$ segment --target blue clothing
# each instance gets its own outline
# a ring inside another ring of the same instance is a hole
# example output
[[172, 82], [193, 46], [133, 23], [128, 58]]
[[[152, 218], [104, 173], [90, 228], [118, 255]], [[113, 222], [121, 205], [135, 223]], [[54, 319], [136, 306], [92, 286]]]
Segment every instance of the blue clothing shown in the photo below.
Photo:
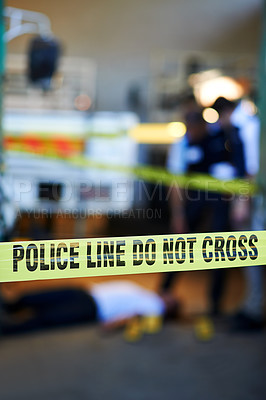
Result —
[[[207, 174], [222, 180], [232, 179], [238, 177], [244, 177], [246, 173], [242, 140], [240, 140], [238, 128], [232, 125], [229, 130], [224, 130], [219, 128], [214, 132], [207, 132], [200, 140], [196, 141], [191, 139], [188, 133], [181, 142], [174, 144], [170, 149], [167, 165], [169, 171], [176, 174], [193, 173]], [[191, 190], [184, 188], [184, 210], [188, 229], [188, 233], [203, 232], [218, 232], [230, 230], [229, 212], [230, 198], [226, 195], [208, 191], [208, 186], [206, 186], [206, 191], [198, 190]], [[225, 281], [225, 276], [222, 270], [217, 270], [213, 272], [213, 282], [210, 295], [212, 300], [214, 313], [219, 308], [219, 304]], [[172, 283], [175, 273], [169, 273], [166, 276], [162, 286], [164, 290], [169, 289]]]
[[[192, 141], [189, 137], [189, 133], [179, 142], [175, 143], [171, 146], [167, 162], [167, 168], [173, 173], [180, 174], [192, 172], [209, 174], [213, 176], [214, 166], [223, 163], [231, 166], [232, 175], [229, 178], [244, 177], [246, 172], [244, 156], [243, 144], [240, 138], [238, 128], [232, 126], [228, 132], [219, 128], [216, 132], [208, 133], [205, 137], [198, 141]], [[226, 175], [223, 179], [227, 179]]]

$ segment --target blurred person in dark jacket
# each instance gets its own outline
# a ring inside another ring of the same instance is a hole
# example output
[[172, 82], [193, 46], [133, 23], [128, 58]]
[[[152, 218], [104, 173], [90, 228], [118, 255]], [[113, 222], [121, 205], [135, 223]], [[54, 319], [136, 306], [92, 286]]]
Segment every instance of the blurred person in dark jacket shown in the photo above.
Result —
[[[230, 123], [230, 117], [233, 110], [233, 104], [219, 99], [214, 106], [218, 104], [220, 113], [220, 123], [216, 131], [210, 131], [202, 115], [202, 110], [192, 111], [185, 114], [185, 121], [187, 128], [187, 133], [181, 142], [175, 143], [170, 148], [167, 166], [170, 171], [175, 174], [185, 174], [196, 173], [210, 175], [221, 180], [226, 180], [245, 176], [245, 166], [243, 150], [243, 145], [239, 137], [238, 129]], [[189, 180], [186, 190], [173, 185], [169, 201], [171, 212], [171, 231], [175, 233], [218, 232], [229, 230], [230, 201], [232, 197], [221, 193], [208, 191], [208, 182], [206, 178], [206, 190], [189, 190]], [[210, 297], [211, 301], [211, 314], [217, 314], [220, 309], [220, 303], [225, 281], [223, 271], [218, 269], [213, 272]], [[175, 273], [165, 273], [161, 288], [162, 292], [168, 291], [172, 285]]]

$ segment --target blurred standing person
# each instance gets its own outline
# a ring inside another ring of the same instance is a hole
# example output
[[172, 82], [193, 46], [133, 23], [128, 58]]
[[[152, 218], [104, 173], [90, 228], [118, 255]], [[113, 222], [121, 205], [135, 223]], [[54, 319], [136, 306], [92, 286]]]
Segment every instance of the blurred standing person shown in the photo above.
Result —
[[[210, 133], [202, 116], [202, 110], [188, 112], [185, 116], [185, 121], [187, 128], [187, 133], [181, 142], [173, 144], [170, 149], [167, 166], [170, 171], [175, 174], [194, 173], [199, 173], [208, 174], [220, 179], [229, 179], [245, 175], [244, 157], [242, 143], [239, 138], [237, 128], [230, 126], [230, 129], [220, 128], [217, 131]], [[171, 231], [175, 233], [181, 233], [226, 231], [229, 227], [229, 212], [230, 202], [228, 196], [218, 193], [208, 192], [208, 186], [206, 182], [206, 190], [190, 190], [188, 185], [188, 190], [181, 189], [177, 186], [172, 187], [169, 201], [171, 212]], [[217, 313], [219, 309], [221, 295], [223, 291], [224, 281], [224, 275], [222, 270], [215, 270], [213, 273], [213, 282], [210, 295], [211, 299], [211, 313]], [[165, 274], [165, 278], [161, 286], [161, 291], [167, 291], [171, 287], [175, 273]]]
[[[246, 331], [257, 330], [263, 328], [263, 276], [264, 270], [260, 265], [255, 267], [246, 267], [244, 270], [246, 281], [246, 294], [240, 310], [233, 316], [233, 329]], [[240, 136], [243, 142], [247, 174], [247, 178], [254, 182], [259, 169], [259, 146], [260, 126], [259, 119], [252, 109], [252, 104], [246, 100], [243, 99], [238, 105], [232, 115], [232, 122], [240, 128]], [[233, 205], [235, 211], [232, 216], [232, 228], [236, 230], [264, 230], [263, 219], [261, 216], [260, 197], [258, 196], [250, 198], [244, 196], [238, 198]]]
[[[211, 168], [211, 175], [218, 179], [227, 180], [237, 178], [244, 178], [246, 175], [246, 165], [244, 153], [244, 147], [243, 142], [240, 136], [240, 132], [239, 127], [232, 123], [232, 115], [236, 107], [235, 103], [223, 97], [217, 98], [212, 107], [219, 114], [218, 127], [215, 135], [223, 138], [225, 150], [227, 154], [226, 161], [215, 163]], [[212, 308], [211, 313], [216, 316], [220, 310], [220, 304], [224, 289], [225, 281], [226, 271], [222, 269], [218, 269], [213, 271], [213, 279], [211, 289]], [[232, 225], [231, 221], [239, 218], [243, 219], [248, 217], [248, 207], [246, 203], [243, 206], [241, 211], [242, 215], [240, 215], [239, 208], [235, 206], [239, 197], [230, 195], [231, 196], [223, 196], [223, 201], [227, 201], [227, 230], [232, 230]]]
[[[174, 143], [170, 148], [167, 161], [167, 167], [170, 172], [176, 174], [184, 174], [188, 172], [207, 172], [204, 163], [207, 152], [205, 148], [208, 141], [208, 133], [205, 121], [203, 119], [200, 110], [189, 109], [184, 118], [187, 129], [187, 133], [183, 139], [179, 142]], [[169, 207], [170, 209], [170, 231], [174, 233], [185, 233], [197, 231], [197, 226], [201, 217], [202, 199], [200, 198], [193, 202], [193, 196], [197, 195], [197, 191], [191, 191], [187, 192], [184, 188], [180, 188], [177, 184], [170, 187]], [[169, 290], [173, 283], [173, 281], [176, 276], [176, 272], [170, 272], [163, 275], [163, 281], [160, 288], [164, 292]], [[200, 197], [205, 194], [200, 192]], [[193, 210], [195, 215], [193, 215]]]

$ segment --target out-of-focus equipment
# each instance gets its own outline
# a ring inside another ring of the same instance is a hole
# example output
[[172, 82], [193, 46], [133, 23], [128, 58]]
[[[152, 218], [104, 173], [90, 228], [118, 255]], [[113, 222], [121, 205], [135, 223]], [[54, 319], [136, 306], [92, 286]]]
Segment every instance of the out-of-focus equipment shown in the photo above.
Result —
[[[93, 111], [96, 100], [96, 81], [97, 67], [94, 61], [88, 58], [61, 57], [51, 90], [43, 92], [43, 87], [29, 84], [25, 71], [27, 70], [28, 56], [8, 53], [6, 61], [6, 71], [3, 121], [5, 154], [5, 173], [15, 194], [14, 200], [19, 212], [52, 213], [60, 212], [86, 216], [95, 213], [103, 214], [111, 212], [119, 212], [131, 208], [134, 198], [134, 177], [128, 170], [119, 172], [109, 169], [105, 171], [90, 167], [82, 168], [70, 162], [72, 158], [81, 156], [96, 162], [100, 162], [110, 165], [118, 164], [125, 168], [135, 166], [137, 157], [137, 145], [126, 133], [140, 121], [134, 113], [115, 113], [105, 112], [97, 113]], [[47, 46], [35, 38], [31, 45], [32, 53], [37, 60], [36, 65], [42, 65], [38, 60], [38, 46]], [[50, 52], [54, 43], [49, 42], [46, 50]], [[40, 72], [34, 79], [45, 77]], [[53, 54], [57, 53], [54, 47]]]
[[28, 54], [28, 77], [30, 82], [40, 86], [44, 90], [50, 89], [51, 85], [51, 79], [56, 71], [60, 52], [60, 46], [58, 41], [53, 35], [49, 18], [45, 15], [41, 13], [10, 7], [6, 7], [4, 10], [4, 15], [9, 21], [9, 26], [4, 35], [4, 40], [7, 42], [17, 37], [27, 33], [35, 33], [38, 35], [31, 39]]
[[60, 53], [60, 47], [58, 41], [52, 38], [47, 37], [37, 36], [30, 43], [29, 49], [28, 68], [28, 77], [30, 81], [35, 84], [38, 84], [45, 90], [49, 89], [51, 85], [51, 80], [53, 76], [57, 69], [58, 61]]
[[[2, 93], [6, 93], [7, 79], [8, 81], [4, 47], [6, 43], [24, 34], [38, 34], [31, 41], [29, 48], [28, 61], [28, 77], [31, 82], [37, 85], [43, 90], [49, 89], [51, 85], [51, 80], [56, 70], [60, 51], [60, 47], [58, 42], [53, 35], [49, 18], [45, 15], [41, 13], [10, 7], [3, 7], [3, 3], [1, 0], [0, 5], [0, 10], [5, 19], [5, 30], [1, 19], [1, 50], [0, 54], [1, 74], [0, 123], [0, 161], [2, 165], [3, 150], [2, 149], [3, 141], [2, 114], [5, 114], [2, 108], [3, 104]], [[4, 169], [1, 164], [0, 187], [0, 240], [7, 238], [14, 226], [17, 215], [17, 211], [14, 194], [15, 187], [9, 173], [8, 174], [6, 164]], [[15, 87], [19, 82], [14, 82]], [[16, 107], [15, 102], [12, 107]], [[4, 103], [5, 109], [7, 104]]]
[[52, 33], [50, 21], [48, 17], [44, 14], [27, 10], [10, 7], [5, 7], [3, 10], [4, 17], [8, 18], [9, 22], [9, 26], [4, 35], [4, 41], [8, 42], [15, 38], [24, 34], [35, 33], [39, 34], [45, 37], [51, 37]]
[[[5, 136], [4, 142], [6, 150], [5, 162], [6, 168], [5, 174], [10, 181], [15, 193], [15, 202], [21, 212], [31, 212], [40, 213], [44, 210], [49, 213], [68, 212], [87, 216], [93, 213], [103, 214], [122, 211], [130, 208], [134, 198], [133, 194], [134, 178], [127, 168], [136, 164], [136, 143], [129, 138], [126, 132], [138, 123], [137, 117], [131, 113], [108, 113], [104, 112], [90, 113], [71, 110], [20, 110], [6, 110], [3, 121]], [[111, 167], [107, 170], [101, 170], [92, 167], [82, 168], [71, 163], [72, 159], [81, 156], [96, 162], [103, 162]], [[121, 165], [121, 171], [112, 171], [112, 165]]]

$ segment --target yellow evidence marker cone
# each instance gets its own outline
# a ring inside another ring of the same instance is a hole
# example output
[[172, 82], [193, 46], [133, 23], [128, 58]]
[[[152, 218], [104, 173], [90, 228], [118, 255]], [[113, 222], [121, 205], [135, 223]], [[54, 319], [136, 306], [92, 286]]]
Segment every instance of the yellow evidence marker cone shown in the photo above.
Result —
[[151, 316], [147, 316], [143, 317], [142, 322], [142, 329], [144, 333], [151, 334], [155, 334], [159, 332], [162, 328], [162, 318], [161, 316], [153, 315], [149, 315]]
[[206, 341], [210, 341], [213, 337], [215, 332], [214, 329], [214, 325], [212, 321], [209, 317], [205, 316], [200, 316], [202, 317], [197, 318], [194, 328], [195, 335], [198, 340], [208, 342]]
[[132, 317], [127, 323], [124, 332], [124, 339], [128, 342], [135, 342], [139, 341], [142, 337], [143, 332], [142, 329], [142, 322], [140, 318], [138, 317]]

